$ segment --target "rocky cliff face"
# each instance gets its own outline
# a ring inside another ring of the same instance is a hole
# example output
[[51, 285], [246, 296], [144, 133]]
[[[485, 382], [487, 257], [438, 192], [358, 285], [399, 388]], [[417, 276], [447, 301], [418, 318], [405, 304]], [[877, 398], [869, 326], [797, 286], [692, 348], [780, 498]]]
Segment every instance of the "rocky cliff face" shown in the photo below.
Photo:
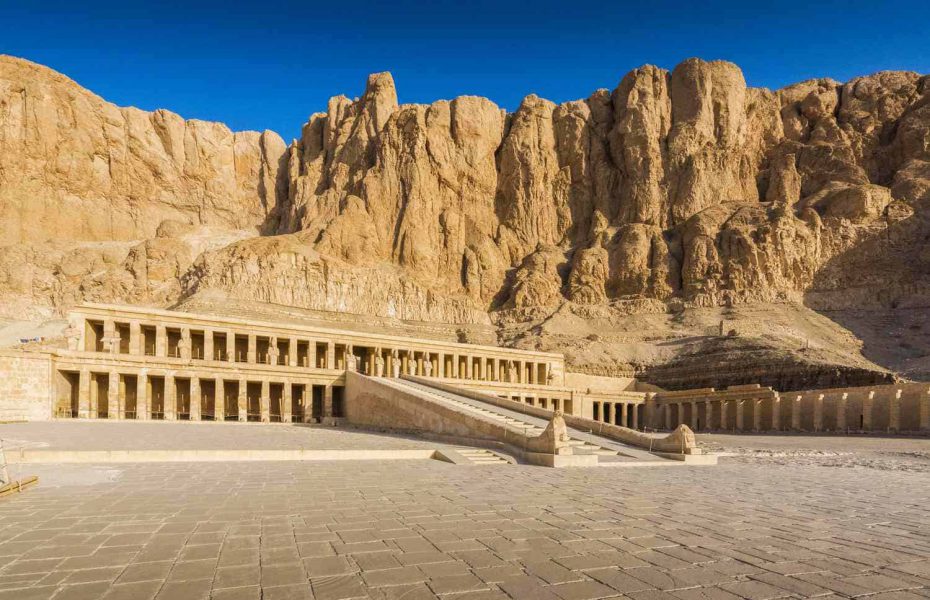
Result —
[[[483, 98], [467, 97], [425, 105], [400, 105], [390, 74], [372, 75], [361, 98], [336, 97], [304, 126], [302, 136], [287, 147], [273, 133], [232, 133], [222, 126], [115, 107], [44, 68], [10, 58], [0, 60], [0, 223], [7, 246], [0, 251], [0, 285], [8, 296], [58, 309], [86, 297], [164, 304], [210, 290], [239, 298], [413, 320], [498, 324], [507, 342], [547, 346], [539, 325], [565, 317], [620, 321], [630, 314], [673, 314], [717, 307], [782, 303], [825, 311], [922, 305], [930, 278], [930, 76], [887, 71], [841, 84], [831, 80], [808, 81], [777, 91], [748, 88], [738, 67], [729, 63], [688, 60], [670, 71], [648, 66], [627, 74], [613, 91], [599, 90], [584, 100], [557, 105], [530, 95], [512, 115]], [[28, 261], [38, 261], [39, 280], [19, 274]], [[67, 242], [67, 250], [49, 257], [44, 247]], [[650, 363], [617, 358], [615, 367]]]

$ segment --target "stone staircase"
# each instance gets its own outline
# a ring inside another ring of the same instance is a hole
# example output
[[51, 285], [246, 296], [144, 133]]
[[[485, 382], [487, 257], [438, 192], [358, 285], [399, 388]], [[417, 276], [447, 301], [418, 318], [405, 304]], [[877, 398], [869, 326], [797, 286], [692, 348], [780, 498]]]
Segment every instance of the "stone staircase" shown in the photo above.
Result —
[[[483, 419], [497, 422], [522, 432], [529, 437], [536, 437], [543, 433], [548, 423], [543, 419], [456, 394], [415, 381], [390, 379], [391, 384], [413, 389], [459, 411], [470, 413]], [[599, 463], [640, 462], [665, 463], [665, 460], [646, 451], [585, 432], [569, 428], [570, 444], [573, 448], [573, 453], [578, 454], [596, 455]]]
[[508, 461], [491, 451], [486, 449], [476, 448], [460, 448], [456, 451], [472, 464], [478, 466], [510, 465]]

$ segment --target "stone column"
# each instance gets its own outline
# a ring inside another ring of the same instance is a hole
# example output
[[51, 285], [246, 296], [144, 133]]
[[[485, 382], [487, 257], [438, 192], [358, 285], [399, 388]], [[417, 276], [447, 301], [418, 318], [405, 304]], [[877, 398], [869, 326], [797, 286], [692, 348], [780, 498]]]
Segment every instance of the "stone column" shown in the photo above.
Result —
[[322, 411], [322, 417], [333, 417], [333, 396], [332, 385], [325, 385], [324, 393]]
[[621, 426], [625, 427], [627, 426], [628, 412], [628, 404], [623, 402], [620, 406], [621, 413], [620, 422]]
[[270, 382], [266, 378], [261, 381], [260, 404], [260, 418], [261, 422], [266, 423], [270, 422]]
[[473, 375], [472, 373], [473, 367], [473, 357], [470, 355], [466, 355], [465, 366], [466, 368], [465, 379], [472, 379]]
[[752, 400], [753, 404], [753, 431], [761, 431], [761, 413], [763, 405], [763, 400], [759, 399]]
[[925, 391], [918, 400], [919, 404], [919, 425], [921, 431], [930, 431], [930, 388]]
[[[306, 367], [311, 368], [318, 368], [318, 364], [317, 349], [315, 340], [309, 340], [308, 342], [307, 363]], [[305, 366], [303, 365], [297, 365], [300, 366]]]
[[327, 346], [326, 363], [325, 368], [331, 369], [335, 369], [335, 343], [331, 341], [327, 342]]
[[251, 364], [255, 364], [257, 361], [257, 351], [256, 353], [257, 338], [255, 334], [248, 334], [247, 357], [247, 363]]
[[698, 421], [699, 417], [698, 408], [698, 402], [691, 402], [691, 421], [690, 426], [694, 432], [698, 430]]
[[107, 397], [108, 415], [108, 419], [119, 419], [123, 417], [120, 413], [119, 398], [119, 385], [120, 381], [119, 374], [114, 371], [108, 372], [108, 399]]
[[137, 321], [131, 321], [129, 325], [130, 336], [129, 343], [129, 353], [132, 355], [143, 355], [143, 344], [141, 332], [141, 323]]
[[900, 429], [901, 405], [902, 389], [896, 389], [891, 399], [889, 409], [889, 429], [894, 432], [898, 432]]
[[166, 357], [168, 349], [166, 325], [157, 324], [156, 327], [156, 333], [155, 356], [160, 357]]
[[226, 344], [227, 362], [233, 363], [236, 362], [236, 355], [235, 357], [236, 349], [236, 336], [234, 331], [228, 331], [226, 335]]
[[238, 414], [238, 420], [241, 422], [246, 422], [248, 418], [248, 400], [247, 396], [248, 380], [243, 378], [239, 380], [239, 386], [237, 402]]
[[199, 377], [192, 375], [190, 379], [190, 412], [189, 419], [192, 421], [200, 421], [202, 412], [201, 401], [201, 393]]
[[203, 355], [204, 360], [210, 361], [214, 360], [214, 346], [213, 331], [208, 329], [203, 331], [204, 339], [204, 344], [203, 348], [204, 356]]
[[823, 416], [824, 394], [818, 394], [814, 404], [814, 428], [815, 432], [823, 431]]
[[225, 396], [224, 381], [221, 377], [215, 379], [214, 396], [214, 421], [223, 421], [225, 418]]
[[442, 378], [446, 377], [445, 373], [446, 371], [445, 367], [446, 359], [446, 355], [441, 352], [437, 354], [438, 358], [438, 366], [437, 377]]
[[745, 400], [740, 401], [736, 401], [736, 430], [740, 431], [744, 431], [744, 406]]
[[289, 380], [283, 381], [283, 388], [280, 411], [281, 411], [281, 422], [288, 423], [292, 422], [292, 384]]
[[136, 416], [137, 420], [150, 420], [150, 411], [148, 393], [148, 382], [146, 373], [143, 369], [137, 376], [136, 397], [137, 404], [136, 409]]
[[91, 375], [88, 369], [82, 369], [79, 373], [79, 399], [78, 401], [79, 405], [78, 414], [79, 418], [90, 418], [91, 414], [91, 396], [90, 392], [91, 384]]
[[872, 428], [872, 417], [875, 392], [871, 390], [863, 401], [862, 405], [863, 415], [863, 429], [869, 432]]
[[458, 378], [459, 362], [459, 355], [454, 353], [452, 355], [451, 371], [450, 369], [449, 377], [454, 378]]
[[528, 382], [531, 384], [537, 384], [536, 377], [537, 373], [536, 372], [536, 363], [532, 362], [527, 363], [529, 370], [529, 375]]
[[772, 431], [779, 431], [781, 426], [780, 420], [781, 412], [781, 401], [780, 396], [776, 395], [771, 402], [772, 418], [771, 416]]
[[[292, 336], [288, 341], [288, 355], [287, 366], [294, 367], [298, 366], [298, 340]], [[309, 347], [308, 349], [308, 355], [309, 353]]]
[[638, 409], [638, 405], [632, 405], [633, 412], [632, 419], [632, 429], [639, 429]]
[[727, 412], [727, 408], [728, 402], [724, 400], [719, 401], [720, 405], [720, 430], [726, 430], [728, 425]]
[[713, 402], [706, 398], [705, 403], [705, 425], [704, 429], [709, 430], [714, 429], [713, 422]]
[[173, 374], [166, 374], [164, 381], [165, 390], [164, 391], [164, 420], [177, 420], [177, 393], [175, 382], [175, 378]]
[[795, 431], [800, 431], [801, 427], [801, 417], [802, 399], [802, 395], [795, 395], [795, 398], [792, 404], [792, 418], [791, 429]]
[[601, 417], [605, 423], [612, 423], [613, 411], [613, 407], [612, 403], [608, 402], [604, 402], [602, 405], [602, 413]]
[[839, 431], [843, 431], [847, 429], [847, 415], [848, 393], [842, 393], [836, 404], [836, 429]]

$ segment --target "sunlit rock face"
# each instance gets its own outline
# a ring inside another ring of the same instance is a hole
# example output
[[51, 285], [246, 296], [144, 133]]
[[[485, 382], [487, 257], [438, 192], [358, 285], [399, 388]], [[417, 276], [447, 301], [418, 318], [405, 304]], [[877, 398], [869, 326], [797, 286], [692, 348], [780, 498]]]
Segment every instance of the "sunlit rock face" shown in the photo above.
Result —
[[401, 105], [390, 73], [372, 74], [360, 99], [336, 96], [304, 125], [301, 137], [287, 146], [275, 133], [232, 132], [220, 124], [185, 120], [167, 111], [146, 112], [111, 105], [55, 72], [19, 59], [0, 57], [0, 288], [6, 315], [53, 314], [81, 300], [112, 300], [168, 305], [205, 291], [235, 298], [404, 319], [452, 323], [535, 324], [561, 310], [585, 319], [604, 310], [650, 313], [766, 303], [800, 303], [819, 310], [878, 308], [911, 304], [929, 290], [930, 78], [911, 72], [884, 72], [841, 83], [826, 79], [806, 81], [777, 91], [748, 88], [737, 65], [689, 59], [670, 71], [647, 65], [622, 77], [614, 90], [559, 105], [531, 95], [510, 115], [485, 98], [463, 97], [426, 105]]

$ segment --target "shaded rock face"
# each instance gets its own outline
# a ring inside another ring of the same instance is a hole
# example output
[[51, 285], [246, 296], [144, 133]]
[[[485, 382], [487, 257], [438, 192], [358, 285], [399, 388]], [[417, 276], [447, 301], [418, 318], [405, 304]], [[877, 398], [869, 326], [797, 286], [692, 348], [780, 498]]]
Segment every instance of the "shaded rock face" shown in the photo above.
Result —
[[883, 72], [841, 84], [827, 79], [807, 81], [776, 91], [748, 88], [738, 66], [690, 59], [670, 71], [647, 65], [624, 76], [613, 91], [599, 90], [586, 99], [558, 105], [529, 95], [511, 115], [484, 98], [462, 97], [426, 105], [400, 105], [390, 74], [372, 74], [360, 99], [332, 98], [325, 113], [314, 114], [288, 147], [274, 133], [232, 133], [222, 125], [115, 107], [46, 68], [0, 56], [0, 294], [12, 307], [39, 304], [56, 311], [85, 299], [167, 304], [208, 290], [243, 299], [414, 320], [469, 323], [542, 318], [566, 306], [582, 315], [585, 307], [655, 310], [773, 302], [803, 303], [820, 310], [913, 304], [928, 291], [930, 183], [930, 77], [904, 72]]

